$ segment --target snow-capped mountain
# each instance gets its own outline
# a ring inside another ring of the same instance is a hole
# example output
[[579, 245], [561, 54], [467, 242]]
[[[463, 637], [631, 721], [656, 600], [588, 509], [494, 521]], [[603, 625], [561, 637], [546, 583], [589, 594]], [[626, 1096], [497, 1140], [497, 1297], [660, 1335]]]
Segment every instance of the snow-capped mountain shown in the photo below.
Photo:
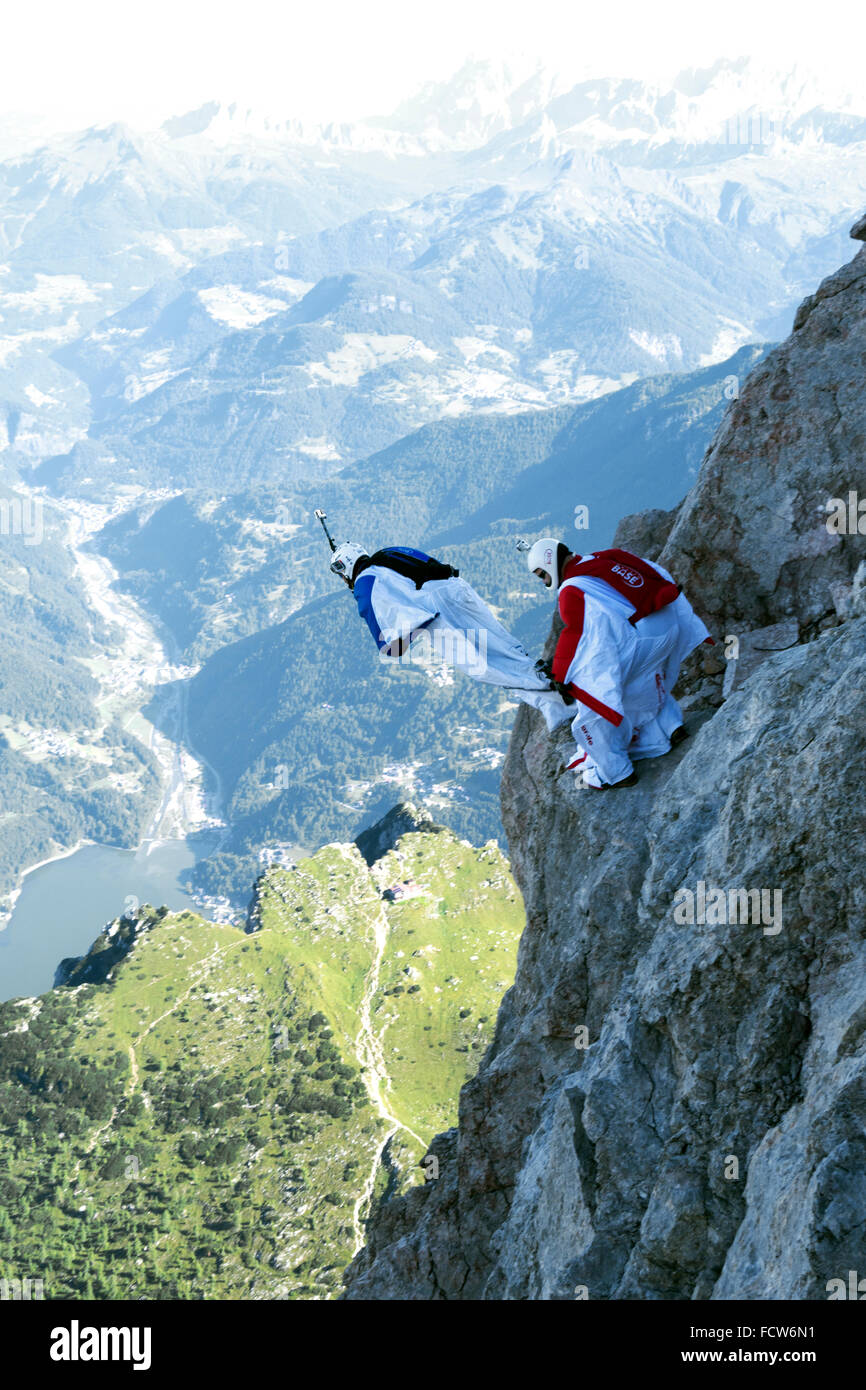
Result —
[[202, 430], [202, 454], [247, 456], [240, 473], [249, 480], [258, 465], [251, 449], [273, 446], [272, 466], [318, 458], [333, 465], [361, 456], [440, 415], [575, 402], [655, 371], [691, 369], [783, 332], [804, 289], [848, 254], [847, 227], [866, 201], [866, 103], [826, 90], [801, 71], [774, 74], [747, 61], [725, 60], [662, 85], [626, 78], [583, 79], [572, 85], [545, 72], [470, 62], [447, 83], [429, 85], [390, 115], [348, 125], [315, 126], [233, 104], [209, 103], [145, 133], [118, 124], [59, 137], [0, 163], [0, 359], [5, 379], [0, 401], [14, 463], [63, 453], [83, 438], [89, 424], [105, 458], [125, 458], [134, 438], [139, 467], [187, 468], [188, 449], [176, 449], [179, 412]]
[[846, 139], [864, 113], [862, 96], [829, 84], [801, 66], [782, 71], [746, 58], [722, 60], [705, 69], [682, 70], [667, 84], [626, 77], [586, 78], [571, 84], [560, 73], [526, 63], [518, 67], [502, 62], [471, 60], [446, 81], [428, 83], [390, 113], [351, 123], [316, 124], [240, 103], [215, 101], [163, 123], [162, 131], [176, 141], [204, 135], [216, 145], [238, 144], [248, 140], [414, 156], [480, 150], [499, 137], [518, 144], [533, 129], [543, 128], [560, 143], [559, 153], [576, 146], [597, 151], [616, 148], [621, 159], [629, 147], [689, 151], [698, 146], [764, 146], [790, 132], [794, 139], [808, 128], [822, 129], [825, 139]]

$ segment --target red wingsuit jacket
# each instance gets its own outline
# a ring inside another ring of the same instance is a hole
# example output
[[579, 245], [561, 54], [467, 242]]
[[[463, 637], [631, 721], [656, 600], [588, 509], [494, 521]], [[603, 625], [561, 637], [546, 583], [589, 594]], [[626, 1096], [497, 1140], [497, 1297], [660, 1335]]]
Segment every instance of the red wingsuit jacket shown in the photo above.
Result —
[[[610, 549], [595, 553], [590, 557], [573, 556], [564, 567], [558, 598], [559, 611], [565, 626], [558, 640], [552, 663], [553, 676], [556, 681], [564, 683], [583, 631], [585, 608], [585, 595], [578, 586], [565, 584], [567, 580], [585, 576], [601, 579], [633, 605], [635, 610], [629, 619], [632, 624], [673, 602], [679, 595], [680, 587], [668, 581], [643, 559], [621, 549]], [[570, 693], [615, 725], [622, 723], [622, 716], [572, 683], [569, 687]]]

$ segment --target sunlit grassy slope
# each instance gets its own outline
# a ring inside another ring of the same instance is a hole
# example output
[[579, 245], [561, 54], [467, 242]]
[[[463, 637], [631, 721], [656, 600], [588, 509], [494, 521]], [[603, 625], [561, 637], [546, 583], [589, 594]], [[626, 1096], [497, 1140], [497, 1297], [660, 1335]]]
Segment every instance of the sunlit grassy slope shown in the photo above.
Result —
[[498, 1001], [512, 979], [523, 908], [504, 859], [494, 844], [477, 849], [446, 832], [408, 834], [370, 870], [354, 846], [328, 846], [292, 869], [271, 868], [258, 883], [248, 931], [150, 907], [104, 932], [62, 989], [0, 1006], [0, 1279], [41, 1279], [49, 1298], [327, 1298], [339, 1289], [341, 1272], [361, 1241], [370, 1202], [424, 1177], [418, 1165], [433, 1134], [455, 1122], [459, 1089], [489, 1042]]

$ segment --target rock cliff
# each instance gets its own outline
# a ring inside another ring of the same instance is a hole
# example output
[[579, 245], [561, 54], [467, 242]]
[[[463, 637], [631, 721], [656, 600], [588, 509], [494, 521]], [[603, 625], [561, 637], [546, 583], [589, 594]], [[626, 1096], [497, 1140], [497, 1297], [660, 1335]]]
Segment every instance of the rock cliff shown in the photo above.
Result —
[[828, 526], [829, 502], [866, 500], [866, 252], [864, 248], [800, 307], [791, 336], [742, 383], [703, 462], [699, 479], [677, 512], [627, 520], [618, 539], [646, 536], [709, 623], [719, 646], [692, 659], [681, 684], [691, 738], [665, 758], [642, 764], [638, 786], [604, 794], [580, 792], [533, 711], [519, 712], [502, 780], [503, 817], [527, 916], [514, 985], [502, 1002], [493, 1044], [461, 1095], [458, 1127], [434, 1141], [439, 1177], [378, 1210], [346, 1281], [350, 1299], [826, 1299], [828, 1282], [866, 1266], [866, 937], [863, 787], [866, 776], [866, 534]]

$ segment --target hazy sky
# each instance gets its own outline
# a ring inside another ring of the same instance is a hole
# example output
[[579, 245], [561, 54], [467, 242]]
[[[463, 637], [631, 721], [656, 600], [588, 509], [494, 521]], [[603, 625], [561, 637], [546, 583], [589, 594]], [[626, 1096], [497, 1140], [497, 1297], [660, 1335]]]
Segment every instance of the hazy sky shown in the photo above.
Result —
[[798, 60], [855, 91], [861, 86], [866, 34], [862, 6], [847, 0], [702, 0], [593, 0], [424, 0], [328, 0], [280, 3], [270, 0], [26, 0], [4, 7], [1, 111], [41, 114], [64, 126], [118, 118], [147, 126], [213, 98], [259, 105], [277, 114], [320, 120], [348, 118], [386, 112], [424, 80], [449, 76], [467, 56], [498, 58], [531, 55], [568, 74], [666, 76], [685, 66], [705, 66], [720, 56], [752, 55], [785, 67]]

